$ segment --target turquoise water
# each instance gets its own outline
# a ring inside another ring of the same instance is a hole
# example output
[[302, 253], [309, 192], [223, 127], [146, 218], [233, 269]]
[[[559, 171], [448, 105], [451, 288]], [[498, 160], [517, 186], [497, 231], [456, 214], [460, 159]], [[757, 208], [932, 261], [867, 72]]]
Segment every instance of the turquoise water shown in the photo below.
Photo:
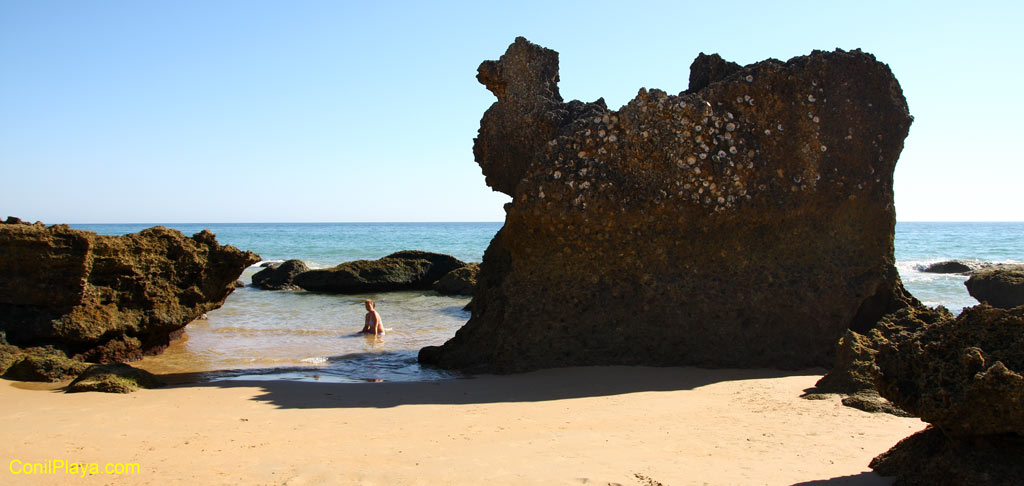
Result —
[[[401, 381], [446, 378], [454, 375], [440, 370], [421, 368], [415, 360], [420, 347], [439, 344], [450, 338], [471, 316], [463, 309], [469, 298], [442, 296], [429, 291], [342, 296], [298, 291], [262, 291], [248, 286], [233, 293], [221, 308], [209, 313], [208, 319], [189, 324], [185, 337], [159, 356], [146, 358], [136, 365], [160, 373], [203, 372], [208, 379], [283, 379], [339, 381]], [[163, 224], [190, 234], [209, 228], [222, 243], [257, 252], [268, 262], [299, 258], [315, 269], [357, 259], [376, 259], [398, 250], [415, 249], [451, 254], [467, 262], [478, 261], [501, 223], [265, 223], [261, 224]], [[894, 254], [905, 288], [928, 305], [944, 305], [955, 313], [978, 303], [966, 293], [965, 276], [920, 273], [914, 266], [950, 259], [1013, 263], [1024, 263], [1024, 223], [897, 223]], [[378, 299], [378, 308], [389, 331], [383, 339], [353, 335], [363, 324], [362, 299]], [[155, 225], [151, 224], [119, 225], [71, 225], [103, 234], [127, 234]], [[241, 279], [247, 283], [259, 268], [255, 266], [245, 270]]]
[[[349, 296], [296, 291], [266, 291], [248, 287], [236, 290], [220, 308], [188, 326], [184, 337], [158, 356], [145, 358], [136, 365], [157, 373], [185, 373], [204, 372], [207, 378], [284, 379], [338, 381], [400, 381], [444, 378], [454, 376], [442, 370], [420, 368], [416, 360], [418, 349], [449, 340], [471, 315], [462, 309], [470, 300], [466, 297], [445, 297], [431, 291], [381, 293]], [[477, 262], [502, 223], [268, 223], [260, 224], [162, 224], [190, 235], [208, 228], [216, 234], [219, 242], [259, 253], [265, 262], [297, 258], [318, 269], [357, 259], [376, 259], [400, 250], [415, 249], [449, 254], [467, 262]], [[365, 312], [362, 303], [365, 298], [374, 298], [388, 332], [383, 338], [353, 334], [363, 326]], [[76, 228], [114, 235], [136, 232], [154, 224], [71, 225]], [[241, 280], [250, 285], [252, 275], [260, 270], [258, 264], [243, 271]]]
[[[314, 268], [334, 266], [342, 262], [361, 259], [376, 259], [397, 251], [415, 249], [448, 254], [467, 262], [482, 260], [483, 251], [503, 223], [459, 223], [216, 223], [160, 224], [190, 235], [208, 229], [215, 233], [219, 242], [258, 253], [268, 262], [297, 258]], [[139, 231], [157, 224], [86, 224], [70, 226], [109, 235], [120, 235]]]

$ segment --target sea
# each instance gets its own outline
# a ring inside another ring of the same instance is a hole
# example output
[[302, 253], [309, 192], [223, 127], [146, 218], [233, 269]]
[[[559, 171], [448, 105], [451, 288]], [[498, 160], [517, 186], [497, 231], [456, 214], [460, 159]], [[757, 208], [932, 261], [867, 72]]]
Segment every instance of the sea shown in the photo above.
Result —
[[[234, 290], [221, 308], [188, 325], [184, 336], [162, 353], [132, 364], [152, 372], [189, 381], [224, 380], [285, 380], [345, 382], [417, 381], [458, 378], [460, 374], [418, 365], [417, 356], [420, 347], [443, 344], [471, 317], [464, 309], [470, 298], [442, 296], [430, 290], [353, 295], [336, 295], [299, 291], [265, 291], [248, 286]], [[161, 224], [189, 235], [208, 229], [215, 233], [219, 242], [258, 253], [264, 261], [245, 270], [240, 279], [248, 285], [262, 263], [299, 259], [312, 268], [327, 268], [350, 260], [375, 259], [400, 250], [416, 249], [453, 255], [466, 262], [478, 262], [502, 223], [485, 222], [477, 223], [215, 223]], [[906, 289], [928, 306], [944, 306], [954, 313], [978, 303], [966, 292], [964, 275], [923, 273], [919, 268], [929, 263], [953, 259], [997, 263], [1024, 263], [1024, 223], [1000, 223], [898, 222], [895, 231], [895, 262]], [[374, 298], [388, 332], [383, 338], [354, 334], [362, 327], [365, 313], [362, 303], [365, 298]], [[79, 224], [72, 227], [109, 235], [120, 235], [139, 231], [157, 224]]]

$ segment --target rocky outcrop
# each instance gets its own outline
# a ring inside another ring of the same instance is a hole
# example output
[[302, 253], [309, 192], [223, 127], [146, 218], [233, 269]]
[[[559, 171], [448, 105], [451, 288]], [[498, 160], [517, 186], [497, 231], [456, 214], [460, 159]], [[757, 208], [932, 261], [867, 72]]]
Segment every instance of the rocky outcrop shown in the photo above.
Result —
[[[908, 338], [892, 342], [881, 347], [875, 359], [878, 369], [876, 385], [880, 394], [902, 408], [931, 424], [930, 428], [907, 439], [873, 461], [871, 467], [882, 475], [899, 475], [901, 484], [1022, 484], [1024, 478], [1024, 407], [1024, 306], [1007, 310], [980, 305], [966, 310], [955, 319], [947, 319], [926, 327]], [[999, 458], [1017, 458], [1003, 464]]]
[[213, 234], [206, 230], [188, 238], [178, 231], [157, 227], [122, 236], [101, 236], [89, 231], [74, 230], [64, 225], [13, 224], [0, 224], [0, 328], [9, 343], [23, 348], [47, 345], [76, 360], [110, 362], [136, 359], [147, 353], [159, 352], [190, 322], [204, 313], [219, 307], [233, 288], [234, 282], [247, 266], [259, 261], [258, 255], [218, 244]]
[[989, 486], [1018, 486], [1024, 483], [1021, 458], [1024, 451], [1024, 438], [1014, 435], [979, 436], [966, 440], [951, 440], [937, 427], [929, 426], [925, 430], [905, 438], [891, 449], [873, 459], [869, 465], [877, 474], [897, 478], [893, 484], [899, 486], [967, 485]]
[[20, 381], [55, 382], [73, 378], [86, 369], [89, 365], [79, 360], [70, 359], [61, 351], [50, 346], [34, 347], [22, 350], [13, 346], [0, 352], [3, 356], [0, 361], [6, 361], [7, 365], [2, 374], [3, 378]]
[[899, 86], [888, 67], [862, 51], [816, 52], [784, 62], [769, 60], [741, 67], [705, 55], [693, 63], [690, 90], [676, 95], [645, 89], [620, 110], [609, 110], [603, 102], [563, 102], [558, 90], [558, 54], [519, 37], [499, 60], [481, 63], [477, 78], [499, 99], [485, 112], [473, 151], [489, 186], [511, 196], [504, 225], [483, 256], [470, 320], [447, 344], [421, 350], [420, 361], [445, 367], [501, 371], [588, 364], [688, 365], [791, 368], [831, 365], [835, 343], [847, 329], [866, 333], [881, 316], [910, 304], [894, 266], [892, 173], [912, 120]]
[[875, 366], [875, 358], [880, 348], [893, 342], [906, 339], [914, 333], [931, 324], [954, 318], [952, 314], [943, 307], [931, 308], [923, 305], [915, 299], [909, 305], [882, 317], [874, 327], [863, 335], [848, 329], [836, 346], [836, 358], [829, 372], [817, 382], [810, 395], [818, 393], [832, 393], [846, 395], [841, 402], [845, 405], [871, 412], [884, 412], [904, 416], [908, 414], [904, 411], [894, 406], [879, 395], [875, 388], [877, 373]]
[[297, 275], [310, 270], [308, 266], [300, 260], [292, 259], [279, 264], [269, 266], [253, 275], [251, 284], [255, 287], [267, 290], [295, 290], [300, 288], [294, 284], [294, 279]]
[[1024, 265], [998, 265], [972, 272], [970, 278], [964, 283], [970, 295], [979, 301], [1000, 308], [1006, 309], [1024, 305]]
[[145, 370], [135, 368], [122, 363], [111, 363], [113, 364], [94, 365], [90, 366], [85, 370], [66, 387], [65, 392], [70, 393], [93, 391], [111, 393], [129, 393], [141, 388], [155, 388], [165, 385], [159, 378]]
[[0, 342], [0, 376], [4, 375], [9, 367], [20, 358], [20, 349], [18, 347]]
[[916, 265], [915, 269], [921, 272], [928, 273], [951, 274], [968, 274], [973, 271], [988, 267], [992, 264], [984, 262], [978, 262], [959, 260], [947, 260], [928, 264]]
[[448, 273], [434, 284], [434, 290], [443, 295], [473, 296], [479, 270], [479, 263], [467, 263], [465, 266], [454, 270]]
[[406, 290], [429, 290], [434, 283], [453, 270], [463, 267], [465, 263], [449, 255], [413, 250], [408, 250], [391, 254], [377, 260], [359, 260], [343, 263], [332, 268], [312, 270], [296, 275], [293, 281], [300, 288], [311, 291], [352, 294]]

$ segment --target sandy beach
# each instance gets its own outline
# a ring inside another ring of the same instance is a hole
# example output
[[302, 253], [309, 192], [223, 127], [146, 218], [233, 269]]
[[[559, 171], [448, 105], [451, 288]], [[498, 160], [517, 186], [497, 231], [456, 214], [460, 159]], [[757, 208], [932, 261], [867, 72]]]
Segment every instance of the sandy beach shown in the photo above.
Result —
[[[58, 386], [0, 381], [0, 419], [5, 425], [0, 450], [4, 463], [1, 484], [279, 485], [336, 484], [394, 485], [399, 484], [619, 484], [623, 485], [756, 484], [890, 484], [867, 468], [870, 459], [925, 425], [921, 420], [870, 414], [842, 406], [837, 399], [810, 401], [798, 397], [820, 377], [820, 369], [795, 375], [772, 370], [709, 370], [690, 368], [593, 367], [549, 370], [525, 374], [430, 382], [352, 384], [275, 381], [227, 381], [180, 384], [123, 395], [97, 393], [63, 394]], [[73, 475], [62, 470], [47, 472], [61, 462], [95, 463], [99, 474]], [[106, 465], [119, 465], [139, 464], [137, 474], [105, 474]], [[37, 474], [25, 474], [34, 462], [42, 465]]]

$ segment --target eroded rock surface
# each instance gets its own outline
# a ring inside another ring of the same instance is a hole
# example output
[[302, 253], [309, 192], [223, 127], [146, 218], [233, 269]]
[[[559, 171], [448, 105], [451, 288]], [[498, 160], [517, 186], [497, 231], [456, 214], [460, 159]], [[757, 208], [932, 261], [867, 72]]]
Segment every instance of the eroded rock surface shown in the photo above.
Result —
[[875, 360], [880, 371], [876, 383], [881, 394], [906, 410], [939, 427], [948, 434], [957, 436], [1012, 433], [1024, 435], [1024, 343], [1024, 308], [1006, 310], [981, 305], [967, 309], [955, 319], [948, 319], [927, 327], [910, 338], [890, 343], [882, 347]]
[[293, 280], [294, 284], [306, 290], [313, 291], [351, 294], [407, 290], [426, 290], [431, 288], [434, 283], [453, 270], [463, 267], [465, 263], [449, 255], [413, 250], [407, 250], [394, 253], [377, 260], [359, 260], [343, 263], [332, 268], [312, 270], [296, 275]]
[[422, 349], [420, 360], [445, 367], [509, 371], [568, 365], [611, 364], [802, 367], [831, 365], [835, 342], [848, 329], [866, 333], [881, 316], [909, 304], [893, 263], [893, 170], [912, 120], [899, 85], [887, 66], [862, 51], [817, 52], [785, 62], [769, 60], [743, 67], [703, 55], [692, 66], [690, 90], [676, 95], [645, 89], [619, 110], [609, 110], [602, 101], [564, 103], [558, 91], [558, 54], [519, 37], [499, 60], [481, 63], [478, 78], [499, 100], [484, 114], [473, 151], [490, 187], [511, 196], [504, 227], [492, 241], [482, 263], [470, 321], [446, 345]]
[[[0, 359], [0, 363], [7, 362], [2, 373], [3, 378], [20, 381], [55, 382], [73, 378], [86, 369], [89, 365], [81, 361], [68, 358], [65, 353], [51, 346], [34, 347], [23, 350], [12, 346], [1, 353], [7, 355]], [[9, 348], [13, 348], [13, 353], [9, 352]]]
[[121, 363], [110, 363], [112, 364], [92, 365], [87, 368], [69, 384], [65, 391], [71, 393], [92, 391], [110, 393], [129, 393], [142, 388], [154, 388], [166, 385], [160, 379], [147, 371]]
[[929, 428], [902, 441], [891, 450], [875, 459], [870, 466], [882, 475], [898, 475], [901, 484], [1022, 484], [1024, 478], [1024, 419], [1024, 306], [1006, 310], [981, 305], [967, 309], [955, 319], [947, 319], [928, 326], [907, 338], [894, 341], [882, 346], [875, 359], [878, 369], [876, 385], [880, 394], [905, 410], [932, 424]]
[[1009, 308], [1024, 305], [1024, 265], [997, 265], [972, 272], [970, 278], [964, 283], [970, 295], [980, 302], [1001, 308]]
[[108, 362], [136, 359], [147, 353], [160, 352], [184, 326], [204, 313], [219, 307], [233, 288], [234, 282], [247, 266], [259, 261], [258, 255], [218, 244], [213, 234], [206, 230], [189, 238], [175, 230], [157, 227], [122, 236], [101, 236], [89, 231], [74, 230], [64, 225], [23, 224], [10, 219], [8, 223], [0, 224], [0, 330], [11, 344], [21, 347], [49, 346], [76, 360]]
[[877, 373], [875, 366], [875, 358], [879, 349], [896, 341], [908, 339], [914, 333], [929, 325], [945, 320], [953, 319], [953, 315], [943, 307], [931, 308], [923, 305], [915, 299], [911, 299], [909, 305], [882, 317], [875, 326], [863, 335], [848, 329], [836, 346], [836, 357], [832, 367], [824, 377], [818, 381], [812, 393], [831, 393], [847, 395], [841, 402], [845, 405], [871, 412], [884, 412], [904, 416], [908, 414], [890, 403], [879, 395], [875, 388]]

